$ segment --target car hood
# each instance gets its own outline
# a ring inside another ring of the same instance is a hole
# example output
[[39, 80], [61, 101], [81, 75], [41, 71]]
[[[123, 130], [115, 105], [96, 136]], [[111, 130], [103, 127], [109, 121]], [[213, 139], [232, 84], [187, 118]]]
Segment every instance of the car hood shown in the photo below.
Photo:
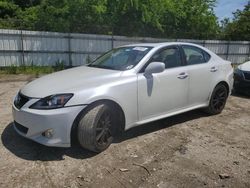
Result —
[[119, 77], [122, 72], [120, 71], [89, 67], [85, 66], [80, 66], [82, 67], [73, 68], [66, 70], [50, 74], [37, 79], [31, 82], [26, 85], [21, 89], [21, 93], [29, 97], [38, 98], [42, 98], [51, 95], [63, 93], [73, 93], [86, 88], [97, 87], [102, 85]]
[[250, 71], [250, 61], [247, 62], [242, 64], [238, 66], [239, 69], [243, 71]]

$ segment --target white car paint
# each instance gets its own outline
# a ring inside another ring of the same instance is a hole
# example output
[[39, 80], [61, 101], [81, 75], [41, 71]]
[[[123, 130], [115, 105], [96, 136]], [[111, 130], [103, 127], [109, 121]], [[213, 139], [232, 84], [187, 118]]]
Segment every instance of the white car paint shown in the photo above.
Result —
[[[207, 49], [197, 45], [186, 43], [150, 43], [144, 44], [126, 45], [129, 46], [150, 46], [152, 48], [141, 60], [135, 67], [129, 70], [122, 71], [112, 70], [83, 66], [62, 71], [45, 76], [29, 83], [20, 90], [20, 93], [31, 98], [24, 106], [19, 109], [13, 104], [13, 117], [16, 122], [28, 128], [27, 135], [16, 129], [19, 134], [42, 144], [50, 146], [67, 147], [71, 146], [70, 139], [70, 134], [73, 122], [79, 113], [90, 104], [96, 101], [106, 99], [114, 101], [120, 106], [124, 113], [125, 117], [125, 130], [129, 129], [138, 125], [177, 114], [194, 109], [208, 106], [211, 93], [217, 84], [222, 81], [226, 82], [231, 90], [233, 83], [233, 70], [229, 62], [222, 59], [212, 52]], [[211, 58], [208, 62], [204, 64], [185, 66], [167, 69], [161, 73], [153, 74], [151, 78], [147, 78], [144, 73], [140, 73], [140, 71], [150, 58], [160, 49], [172, 45], [189, 45], [198, 47], [210, 54]], [[48, 110], [39, 110], [28, 108], [33, 104], [40, 99], [48, 96], [63, 93], [73, 93], [74, 95], [66, 104], [63, 108]], [[53, 138], [46, 138], [41, 134], [48, 129], [53, 129], [54, 133]], [[187, 79], [179, 79], [181, 73], [186, 73]]]
[[246, 62], [238, 66], [238, 70], [239, 69], [243, 71], [250, 71], [250, 61]]

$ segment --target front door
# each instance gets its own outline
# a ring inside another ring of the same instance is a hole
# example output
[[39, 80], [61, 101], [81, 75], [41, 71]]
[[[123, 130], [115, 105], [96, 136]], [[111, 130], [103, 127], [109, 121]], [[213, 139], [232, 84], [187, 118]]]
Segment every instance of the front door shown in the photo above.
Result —
[[186, 67], [182, 63], [180, 50], [178, 46], [172, 46], [160, 50], [154, 54], [148, 63], [153, 62], [163, 62], [166, 68], [164, 72], [150, 75], [152, 76], [147, 76], [143, 73], [138, 73], [138, 107], [139, 121], [145, 121], [152, 118], [166, 115], [168, 113], [174, 112], [181, 109], [186, 107], [188, 103], [187, 102], [188, 85], [189, 79], [188, 75], [186, 71]]

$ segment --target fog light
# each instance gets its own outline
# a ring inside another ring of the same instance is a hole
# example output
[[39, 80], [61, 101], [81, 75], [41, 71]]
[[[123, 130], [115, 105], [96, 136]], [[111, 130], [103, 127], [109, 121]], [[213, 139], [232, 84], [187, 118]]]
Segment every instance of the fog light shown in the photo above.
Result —
[[53, 129], [49, 129], [42, 133], [43, 136], [47, 138], [52, 138], [54, 133]]

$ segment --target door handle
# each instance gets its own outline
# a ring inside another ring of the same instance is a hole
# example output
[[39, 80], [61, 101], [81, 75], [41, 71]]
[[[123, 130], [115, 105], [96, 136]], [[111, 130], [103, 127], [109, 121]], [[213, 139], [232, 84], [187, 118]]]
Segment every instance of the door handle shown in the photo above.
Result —
[[177, 78], [182, 79], [184, 79], [188, 77], [188, 74], [184, 72], [180, 73], [177, 77]]
[[218, 69], [215, 67], [211, 67], [210, 72], [216, 72]]

